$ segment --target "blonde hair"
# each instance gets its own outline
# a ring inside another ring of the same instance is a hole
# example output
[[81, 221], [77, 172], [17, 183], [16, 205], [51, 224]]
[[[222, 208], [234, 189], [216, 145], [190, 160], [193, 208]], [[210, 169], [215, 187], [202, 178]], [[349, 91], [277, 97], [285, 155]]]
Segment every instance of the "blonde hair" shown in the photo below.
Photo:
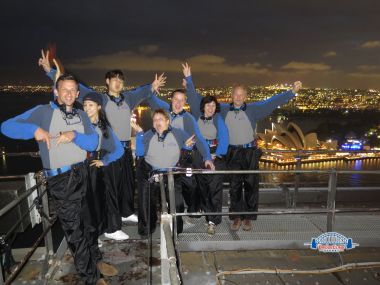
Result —
[[238, 89], [243, 89], [241, 90], [245, 91], [246, 94], [248, 94], [248, 90], [247, 86], [246, 86], [242, 84], [234, 84], [232, 88], [232, 92], [233, 94], [235, 90]]

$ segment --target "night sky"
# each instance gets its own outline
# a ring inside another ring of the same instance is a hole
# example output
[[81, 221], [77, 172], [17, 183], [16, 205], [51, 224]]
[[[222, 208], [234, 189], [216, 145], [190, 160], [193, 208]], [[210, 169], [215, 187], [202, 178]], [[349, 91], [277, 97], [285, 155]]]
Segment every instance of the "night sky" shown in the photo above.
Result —
[[380, 1], [346, 0], [314, 1], [310, 0], [296, 1], [277, 0], [249, 1], [216, 1], [212, 0], [194, 1], [136, 1], [118, 0], [90, 1], [2, 0], [0, 6], [1, 39], [0, 50], [0, 85], [11, 84], [51, 84], [37, 64], [41, 48], [46, 47], [49, 42], [56, 44], [57, 54], [67, 69], [88, 84], [104, 84], [104, 72], [110, 69], [119, 68], [125, 72], [127, 85], [140, 85], [152, 81], [155, 73], [165, 72], [168, 76], [168, 87], [179, 87], [181, 82], [181, 62], [188, 61], [192, 68], [196, 86], [227, 86], [233, 83], [242, 83], [252, 85], [264, 85], [274, 83], [290, 83], [296, 80], [302, 80], [305, 86], [314, 87], [359, 88], [380, 88]]

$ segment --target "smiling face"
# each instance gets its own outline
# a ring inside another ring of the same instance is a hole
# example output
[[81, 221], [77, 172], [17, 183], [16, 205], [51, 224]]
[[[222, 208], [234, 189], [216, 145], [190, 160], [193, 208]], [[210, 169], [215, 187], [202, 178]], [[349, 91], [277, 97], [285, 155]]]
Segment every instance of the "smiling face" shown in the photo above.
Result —
[[232, 97], [233, 105], [236, 107], [241, 107], [245, 102], [247, 96], [247, 92], [246, 89], [240, 86], [236, 86], [232, 91]]
[[67, 106], [68, 107], [72, 107], [76, 99], [78, 98], [79, 94], [78, 87], [77, 83], [73, 80], [63, 80], [58, 82], [57, 90], [56, 88], [54, 91], [55, 95], [57, 96], [57, 100], [59, 104], [63, 104]]
[[204, 106], [204, 115], [207, 117], [211, 117], [215, 114], [216, 108], [216, 104], [213, 100], [212, 102], [208, 103], [207, 102]]
[[162, 114], [160, 113], [155, 113], [153, 117], [153, 126], [156, 131], [160, 134], [161, 134], [166, 130], [169, 128], [170, 121], [169, 120], [169, 119]]
[[175, 92], [172, 97], [172, 103], [171, 101], [172, 111], [173, 111], [178, 114], [179, 113], [183, 110], [186, 103], [186, 96], [184, 93], [180, 92]]
[[101, 106], [94, 102], [90, 100], [86, 100], [83, 102], [83, 106], [84, 110], [92, 122], [94, 122], [98, 121], [99, 114], [98, 113], [101, 108]]

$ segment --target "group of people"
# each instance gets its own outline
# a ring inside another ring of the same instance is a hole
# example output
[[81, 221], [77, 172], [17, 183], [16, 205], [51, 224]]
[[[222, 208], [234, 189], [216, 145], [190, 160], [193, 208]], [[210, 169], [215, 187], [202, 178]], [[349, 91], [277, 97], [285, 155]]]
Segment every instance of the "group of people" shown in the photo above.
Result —
[[[56, 70], [51, 66], [48, 52], [43, 51], [38, 63], [54, 82], [54, 100], [45, 105], [40, 105], [2, 123], [1, 133], [15, 139], [35, 139], [38, 143], [48, 188], [56, 207], [58, 217], [74, 259], [76, 270], [86, 284], [107, 284], [103, 277], [117, 275], [117, 268], [102, 261], [97, 238], [103, 234], [109, 239], [124, 240], [130, 237], [121, 230], [122, 222], [138, 222], [138, 233], [145, 237], [155, 230], [157, 222], [157, 207], [158, 183], [151, 179], [152, 174], [177, 167], [218, 170], [257, 170], [261, 151], [256, 145], [255, 134], [256, 123], [295, 96], [302, 85], [298, 80], [291, 89], [260, 102], [246, 104], [247, 88], [237, 84], [232, 91], [232, 103], [220, 104], [216, 97], [208, 95], [203, 97], [195, 89], [189, 64], [183, 64], [184, 88], [172, 91], [170, 105], [157, 97], [160, 88], [166, 84], [166, 78], [163, 74], [155, 77], [152, 83], [124, 93], [124, 74], [119, 70], [113, 70], [106, 73], [107, 94], [100, 94], [80, 83], [71, 74], [61, 74], [60, 65], [56, 64]], [[206, 212], [207, 232], [212, 236], [221, 220], [221, 215], [207, 215], [209, 213], [222, 211], [223, 175], [177, 175], [175, 181], [176, 212], [184, 212], [186, 203], [188, 212]], [[258, 210], [259, 182], [257, 174], [230, 176], [230, 212], [254, 212]], [[145, 132], [131, 118], [134, 110], [144, 99], [152, 109], [153, 128]], [[242, 216], [231, 213], [231, 231], [237, 231], [241, 227], [247, 231], [252, 230], [252, 220], [257, 219], [255, 214]], [[136, 129], [135, 164], [131, 146], [131, 129]], [[135, 180], [137, 180], [138, 216], [135, 215]], [[181, 217], [177, 217], [177, 232], [183, 232], [183, 222]], [[190, 113], [184, 109], [186, 102], [190, 104]]]

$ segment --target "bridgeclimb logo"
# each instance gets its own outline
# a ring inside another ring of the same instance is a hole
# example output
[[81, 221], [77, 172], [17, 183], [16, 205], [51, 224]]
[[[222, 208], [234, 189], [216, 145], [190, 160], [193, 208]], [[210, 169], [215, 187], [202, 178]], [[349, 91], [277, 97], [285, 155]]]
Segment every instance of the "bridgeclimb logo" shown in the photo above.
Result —
[[352, 249], [360, 245], [357, 243], [353, 243], [353, 242], [352, 238], [348, 238], [343, 235], [336, 232], [327, 232], [320, 235], [316, 238], [312, 238], [311, 243], [306, 243], [303, 245], [310, 246], [311, 249], [320, 251], [321, 252], [343, 252], [343, 251]]

